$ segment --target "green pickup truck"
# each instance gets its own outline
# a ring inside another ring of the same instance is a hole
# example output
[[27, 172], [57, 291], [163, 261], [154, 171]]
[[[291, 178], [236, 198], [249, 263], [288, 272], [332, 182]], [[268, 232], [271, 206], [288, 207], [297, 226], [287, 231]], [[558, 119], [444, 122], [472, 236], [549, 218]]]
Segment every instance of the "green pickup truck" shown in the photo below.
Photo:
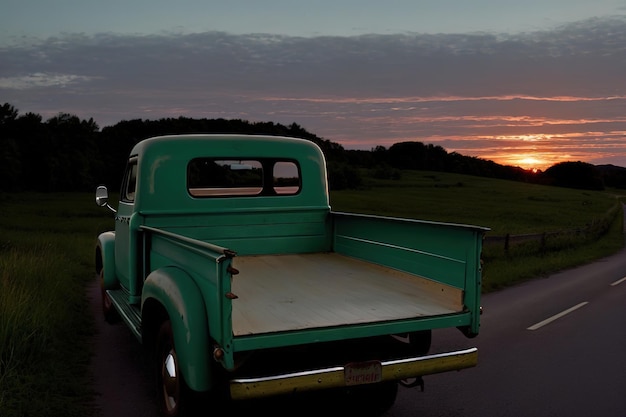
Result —
[[96, 203], [115, 212], [115, 230], [98, 235], [94, 262], [102, 289], [102, 309], [107, 322], [124, 322], [153, 355], [160, 389], [158, 401], [166, 416], [183, 415], [192, 399], [207, 397], [238, 401], [297, 395], [315, 390], [366, 393], [358, 399], [368, 410], [389, 408], [394, 402], [398, 384], [423, 387], [422, 376], [476, 366], [478, 354], [476, 348], [429, 354], [433, 329], [457, 328], [470, 338], [479, 334], [482, 241], [487, 228], [474, 226], [336, 212], [330, 208], [325, 159], [319, 147], [311, 141], [285, 137], [223, 134], [159, 136], [136, 143], [128, 158], [117, 209], [109, 205], [107, 187], [96, 188]]

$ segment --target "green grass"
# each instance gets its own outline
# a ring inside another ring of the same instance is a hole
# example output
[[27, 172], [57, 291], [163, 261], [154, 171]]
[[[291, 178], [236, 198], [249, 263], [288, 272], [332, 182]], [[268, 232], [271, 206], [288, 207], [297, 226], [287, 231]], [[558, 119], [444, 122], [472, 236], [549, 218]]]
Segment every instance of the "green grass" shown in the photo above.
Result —
[[447, 173], [419, 171], [403, 171], [401, 180], [369, 180], [366, 188], [362, 190], [335, 191], [331, 193], [331, 204], [336, 211], [353, 211], [371, 214], [383, 213], [394, 216], [485, 226], [491, 228], [491, 235], [521, 234], [573, 228], [584, 225], [594, 218], [602, 217], [616, 202], [615, 196], [607, 192], [578, 190]]
[[[113, 216], [109, 211], [95, 206], [92, 194], [27, 194], [0, 194], [0, 303], [0, 417], [35, 416], [90, 416], [95, 412], [89, 374], [90, 344], [95, 327], [86, 296], [86, 286], [94, 277], [94, 245], [97, 234], [113, 227]], [[491, 228], [494, 235], [531, 233], [584, 227], [597, 219], [602, 219], [616, 203], [616, 197], [609, 192], [588, 192], [449, 174], [422, 172], [405, 172], [402, 181], [370, 181], [364, 190], [331, 192], [331, 203], [334, 210], [378, 214], [485, 226]], [[622, 216], [618, 214], [610, 225], [609, 232], [591, 240], [587, 237], [567, 236], [538, 248], [533, 244], [517, 245], [506, 254], [501, 247], [485, 248], [484, 291], [490, 291], [609, 255], [620, 249], [624, 243]]]
[[99, 230], [113, 226], [111, 216], [98, 209], [93, 202], [92, 196], [83, 194], [19, 194], [0, 196], [0, 205], [3, 215], [0, 219], [0, 413], [3, 417], [32, 416], [88, 416], [93, 413], [92, 396], [88, 368], [90, 357], [90, 343], [94, 329], [85, 294], [86, 282], [94, 278], [92, 262], [95, 235]]

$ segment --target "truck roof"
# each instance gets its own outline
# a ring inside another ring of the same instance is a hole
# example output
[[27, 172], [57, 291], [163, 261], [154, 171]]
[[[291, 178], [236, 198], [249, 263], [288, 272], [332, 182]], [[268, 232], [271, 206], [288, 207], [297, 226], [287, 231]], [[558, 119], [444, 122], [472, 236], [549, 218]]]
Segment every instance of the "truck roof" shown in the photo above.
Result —
[[314, 154], [318, 157], [322, 155], [319, 147], [311, 141], [298, 138], [281, 136], [236, 134], [186, 134], [184, 135], [167, 135], [152, 137], [138, 142], [131, 151], [131, 155], [140, 155], [155, 149], [168, 153], [174, 148], [178, 153], [181, 146], [197, 147], [208, 146], [213, 149], [213, 154], [223, 156], [229, 152], [234, 156], [252, 156], [257, 157], [265, 155], [269, 156], [290, 155], [297, 159], [299, 155]]
[[[131, 151], [130, 159], [136, 158], [138, 166], [138, 179], [135, 204], [141, 212], [187, 211], [191, 210], [224, 209], [265, 206], [272, 207], [277, 205], [286, 206], [291, 204], [295, 207], [328, 207], [328, 190], [325, 160], [321, 149], [314, 143], [309, 140], [280, 136], [232, 134], [189, 134], [160, 136], [146, 139], [136, 144]], [[214, 199], [198, 198], [191, 195], [187, 187], [189, 162], [198, 158], [215, 158], [235, 160], [260, 159], [267, 158], [297, 161], [302, 183], [300, 192], [296, 195], [280, 197], [246, 197], [230, 196], [218, 202]], [[277, 198], [283, 198], [283, 203]]]

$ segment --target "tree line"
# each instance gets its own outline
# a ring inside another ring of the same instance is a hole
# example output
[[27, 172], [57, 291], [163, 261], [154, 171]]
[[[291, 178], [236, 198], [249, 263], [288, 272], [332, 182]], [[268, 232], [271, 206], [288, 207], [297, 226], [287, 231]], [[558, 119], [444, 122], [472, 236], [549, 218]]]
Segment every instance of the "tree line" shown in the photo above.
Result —
[[517, 167], [501, 165], [491, 161], [447, 151], [439, 146], [417, 142], [401, 142], [388, 147], [378, 146], [370, 150], [347, 150], [341, 145], [319, 137], [295, 123], [286, 125], [270, 122], [251, 122], [239, 119], [195, 119], [183, 117], [154, 120], [128, 120], [100, 129], [93, 119], [83, 120], [74, 115], [63, 113], [44, 121], [41, 115], [30, 113], [22, 114], [11, 104], [5, 103], [0, 108], [0, 192], [33, 191], [53, 192], [66, 191], [92, 191], [98, 184], [107, 184], [113, 190], [121, 183], [121, 177], [130, 150], [138, 142], [149, 137], [168, 134], [213, 133], [265, 134], [295, 137], [310, 140], [318, 144], [327, 158], [329, 182], [332, 189], [356, 188], [363, 185], [362, 171], [366, 168], [371, 176], [384, 179], [399, 179], [404, 169], [450, 172], [519, 181], [533, 182], [586, 189], [602, 189], [606, 186], [626, 188], [626, 168], [599, 166], [578, 162], [556, 164], [544, 172], [536, 173]]

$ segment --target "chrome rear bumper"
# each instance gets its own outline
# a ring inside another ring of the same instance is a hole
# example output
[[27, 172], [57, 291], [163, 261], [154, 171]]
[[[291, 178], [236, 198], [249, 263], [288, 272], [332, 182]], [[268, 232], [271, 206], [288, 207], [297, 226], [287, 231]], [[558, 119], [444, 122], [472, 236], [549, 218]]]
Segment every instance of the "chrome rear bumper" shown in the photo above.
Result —
[[[343, 366], [293, 373], [257, 378], [247, 378], [230, 380], [230, 393], [232, 399], [249, 399], [300, 392], [332, 388], [337, 388], [346, 386]], [[478, 355], [477, 347], [464, 350], [430, 355], [382, 362], [382, 381], [400, 380], [473, 367], [477, 365]]]

